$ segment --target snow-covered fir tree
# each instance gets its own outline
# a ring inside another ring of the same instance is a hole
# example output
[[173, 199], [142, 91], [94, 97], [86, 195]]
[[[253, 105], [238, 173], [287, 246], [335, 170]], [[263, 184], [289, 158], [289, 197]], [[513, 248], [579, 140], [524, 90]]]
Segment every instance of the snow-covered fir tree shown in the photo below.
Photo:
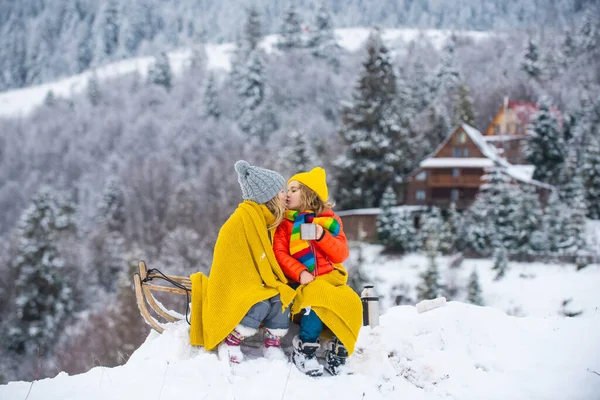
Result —
[[[428, 212], [422, 215], [422, 219], [421, 226], [418, 233], [418, 242], [421, 250], [426, 251], [428, 247], [432, 247], [436, 249], [436, 251], [441, 251], [441, 247], [448, 249], [450, 238], [450, 234], [439, 209], [438, 207], [432, 207]], [[445, 243], [442, 245], [442, 240]]]
[[405, 253], [415, 249], [415, 239], [416, 233], [410, 213], [406, 210], [398, 211], [394, 208], [397, 206], [397, 198], [392, 188], [388, 187], [384, 193], [381, 202], [381, 212], [377, 218], [377, 238], [387, 251], [391, 251]]
[[538, 110], [527, 130], [527, 139], [525, 143], [524, 150], [527, 161], [536, 166], [533, 178], [545, 182], [552, 184], [556, 183], [561, 168], [566, 156], [566, 151], [564, 139], [555, 114], [551, 111], [552, 106], [548, 98], [542, 97], [538, 103]]
[[417, 287], [417, 299], [420, 300], [433, 299], [438, 297], [441, 293], [441, 286], [438, 265], [437, 266], [435, 243], [432, 240], [427, 246], [427, 255], [429, 263], [427, 269], [420, 275], [421, 281]]
[[449, 252], [456, 251], [463, 251], [466, 246], [466, 237], [464, 219], [463, 215], [457, 210], [456, 203], [453, 201], [447, 211], [446, 224], [447, 228], [445, 228], [449, 233], [450, 237], [450, 241], [452, 245], [449, 250]]
[[102, 33], [103, 55], [108, 58], [117, 51], [119, 44], [120, 29], [119, 22], [119, 17], [118, 2], [115, 0], [107, 0], [104, 4], [104, 9], [102, 13], [101, 27]]
[[494, 263], [492, 268], [496, 273], [495, 280], [501, 279], [506, 273], [508, 269], [508, 258], [507, 249], [500, 245], [500, 246], [495, 248], [493, 253], [493, 257]]
[[520, 192], [519, 202], [514, 222], [516, 227], [517, 239], [515, 251], [521, 256], [543, 253], [545, 249], [540, 247], [545, 241], [540, 240], [543, 233], [542, 222], [542, 211], [537, 192], [534, 186], [530, 185], [521, 185]]
[[546, 250], [552, 254], [558, 254], [562, 252], [567, 240], [567, 229], [570, 216], [570, 210], [561, 202], [559, 192], [553, 189], [549, 196], [542, 219], [542, 224], [547, 240]]
[[256, 49], [258, 45], [262, 38], [262, 28], [260, 19], [260, 15], [256, 6], [250, 6], [246, 12], [246, 20], [244, 26], [244, 32], [243, 39], [244, 51], [248, 54], [252, 51]]
[[530, 37], [527, 42], [526, 46], [523, 52], [521, 62], [521, 67], [524, 72], [530, 77], [534, 79], [541, 79], [542, 75], [542, 70], [540, 53], [538, 44], [537, 44], [536, 40]]
[[476, 269], [474, 268], [469, 277], [469, 280], [467, 286], [467, 302], [476, 305], [483, 306], [484, 304], [482, 294], [481, 285], [480, 287], [479, 277]]
[[583, 170], [584, 177], [587, 188], [586, 197], [589, 218], [594, 219], [600, 219], [600, 136], [596, 140], [592, 140], [585, 153], [584, 159]]
[[12, 265], [17, 277], [14, 283], [16, 299], [8, 331], [5, 336], [9, 349], [16, 354], [34, 354], [38, 352], [51, 352], [54, 346], [54, 342], [64, 327], [65, 322], [76, 308], [76, 298], [73, 287], [72, 273], [61, 257], [57, 244], [60, 234], [66, 232], [73, 232], [75, 228], [74, 216], [75, 206], [69, 201], [62, 199], [49, 189], [42, 189], [34, 196], [30, 205], [22, 214], [17, 233], [20, 241], [19, 252]]
[[332, 66], [337, 67], [339, 66], [339, 57], [341, 49], [336, 40], [332, 18], [329, 9], [325, 3], [322, 3], [318, 9], [313, 23], [310, 27], [310, 34], [307, 46], [315, 57], [327, 60]]
[[457, 126], [461, 124], [461, 123], [465, 123], [471, 126], [475, 126], [475, 118], [473, 110], [473, 103], [472, 99], [470, 95], [470, 91], [466, 83], [462, 82], [458, 87], [455, 97], [456, 99], [454, 105], [453, 112], [452, 125]]
[[476, 197], [467, 214], [467, 229], [470, 245], [475, 250], [483, 254], [489, 254], [492, 250], [501, 246], [506, 249], [515, 249], [518, 235], [515, 224], [519, 202], [519, 192], [508, 176], [502, 172], [501, 168], [495, 167], [488, 171], [484, 178], [487, 182], [482, 185]]
[[125, 213], [125, 197], [121, 186], [121, 182], [115, 177], [111, 177], [105, 185], [102, 198], [98, 206], [98, 218], [101, 228], [96, 234], [92, 236], [91, 245], [91, 252], [97, 276], [97, 280], [100, 285], [106, 292], [112, 293], [116, 292], [118, 279], [124, 274], [126, 265], [124, 258], [124, 253], [126, 249], [124, 236], [126, 220]]
[[585, 197], [585, 191], [586, 191], [580, 169], [572, 176], [572, 193], [568, 203], [569, 205], [570, 215], [569, 222], [567, 226], [567, 236], [569, 239], [568, 251], [572, 254], [581, 255], [587, 252], [586, 233], [586, 223], [587, 207]]
[[209, 73], [208, 77], [206, 79], [206, 84], [204, 90], [204, 95], [203, 99], [204, 103], [204, 113], [205, 117], [210, 118], [219, 119], [222, 113], [221, 108], [219, 104], [218, 94], [213, 73]]
[[104, 187], [102, 198], [98, 206], [98, 221], [105, 227], [107, 231], [118, 232], [124, 233], [126, 219], [125, 214], [125, 198], [120, 180], [115, 177], [110, 177], [107, 181]]
[[165, 52], [161, 52], [150, 66], [148, 72], [148, 81], [153, 84], [159, 85], [164, 87], [165, 89], [170, 90], [172, 86], [173, 75], [169, 59]]
[[432, 82], [433, 86], [432, 115], [434, 123], [430, 126], [440, 130], [437, 132], [431, 132], [430, 136], [434, 137], [437, 136], [439, 140], [436, 145], [444, 139], [452, 127], [453, 108], [456, 102], [457, 91], [463, 79], [457, 66], [456, 53], [456, 38], [452, 35], [445, 43], [442, 51], [441, 60], [435, 72]]
[[281, 153], [282, 163], [290, 173], [295, 173], [298, 171], [307, 171], [315, 166], [314, 152], [310, 147], [309, 143], [308, 143], [306, 134], [301, 130], [296, 129], [291, 132], [288, 140], [283, 148]]
[[250, 53], [248, 60], [240, 78], [239, 97], [240, 101], [238, 122], [241, 130], [247, 134], [249, 138], [260, 140], [262, 142], [266, 141], [268, 137], [275, 127], [273, 126], [274, 122], [270, 120], [273, 116], [267, 97], [267, 90], [265, 82], [265, 70], [263, 58], [263, 54], [258, 48]]
[[302, 30], [301, 19], [299, 14], [294, 4], [292, 2], [283, 14], [283, 19], [279, 33], [280, 33], [280, 37], [277, 43], [277, 47], [283, 50], [295, 49], [304, 47]]
[[384, 191], [390, 185], [397, 186], [410, 167], [408, 130], [401, 120], [397, 107], [396, 98], [397, 89], [395, 72], [387, 49], [378, 30], [373, 30], [367, 42], [367, 57], [353, 94], [353, 101], [342, 105], [341, 125], [339, 132], [347, 146], [344, 156], [336, 160], [336, 172], [338, 184], [337, 198], [341, 208], [371, 207], [378, 206]]
[[93, 70], [92, 74], [88, 80], [86, 91], [87, 96], [91, 104], [94, 106], [98, 105], [101, 96], [100, 91], [99, 83], [97, 73]]

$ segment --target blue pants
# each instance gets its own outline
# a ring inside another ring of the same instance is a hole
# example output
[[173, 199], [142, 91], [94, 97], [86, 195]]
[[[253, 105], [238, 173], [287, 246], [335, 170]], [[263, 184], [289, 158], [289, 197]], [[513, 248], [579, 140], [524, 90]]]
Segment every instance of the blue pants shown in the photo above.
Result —
[[264, 322], [264, 327], [270, 329], [288, 329], [290, 322], [290, 311], [288, 307], [282, 313], [282, 303], [279, 294], [271, 298], [257, 303], [251, 307], [240, 323], [241, 325], [252, 328], [257, 329], [259, 328], [260, 324]]
[[303, 315], [300, 322], [300, 329], [299, 336], [303, 343], [304, 342], [314, 343], [318, 341], [317, 340], [323, 329], [323, 324], [321, 320], [314, 311], [310, 310], [308, 313]]

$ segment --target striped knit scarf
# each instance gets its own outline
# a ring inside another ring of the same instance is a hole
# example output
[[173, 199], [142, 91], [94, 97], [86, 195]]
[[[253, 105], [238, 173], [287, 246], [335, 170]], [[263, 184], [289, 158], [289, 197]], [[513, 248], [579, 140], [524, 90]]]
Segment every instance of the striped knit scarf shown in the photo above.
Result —
[[285, 218], [293, 222], [293, 226], [290, 241], [290, 255], [307, 267], [309, 272], [313, 272], [315, 267], [315, 257], [311, 249], [309, 242], [300, 238], [300, 225], [304, 223], [316, 223], [329, 231], [334, 236], [338, 236], [340, 229], [340, 225], [336, 219], [332, 217], [316, 217], [312, 210], [302, 212], [294, 210], [287, 210], [285, 214]]

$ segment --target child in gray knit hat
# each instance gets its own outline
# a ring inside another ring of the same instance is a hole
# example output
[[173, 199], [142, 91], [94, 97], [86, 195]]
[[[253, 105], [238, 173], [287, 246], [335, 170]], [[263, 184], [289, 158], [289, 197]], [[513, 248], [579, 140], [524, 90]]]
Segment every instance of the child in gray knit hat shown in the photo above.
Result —
[[287, 185], [285, 179], [278, 173], [274, 171], [254, 166], [243, 160], [240, 160], [235, 163], [235, 169], [238, 174], [238, 179], [242, 192], [242, 196], [244, 200], [250, 200], [260, 204], [264, 204], [276, 197]]
[[[252, 306], [234, 329], [218, 346], [219, 358], [234, 363], [240, 363], [244, 358], [240, 345], [244, 339], [254, 335], [262, 324], [263, 327], [264, 341], [263, 353], [266, 358], [287, 361], [287, 358], [281, 348], [281, 337], [286, 334], [289, 326], [290, 318], [289, 308], [283, 309], [280, 293], [277, 295], [257, 303]], [[243, 206], [249, 201], [263, 206], [257, 207], [263, 214], [266, 221], [265, 225], [256, 226], [258, 231], [267, 233], [270, 240], [273, 236], [275, 229], [284, 218], [286, 192], [285, 194], [286, 181], [281, 175], [274, 171], [251, 165], [242, 159], [234, 164], [244, 201]], [[222, 229], [218, 236], [223, 235], [226, 230]], [[273, 251], [270, 245], [266, 251]], [[216, 272], [211, 269], [211, 276]], [[257, 283], [248, 282], [249, 286]], [[227, 264], [226, 268], [234, 267]], [[268, 258], [266, 254], [263, 254], [264, 258]], [[276, 259], [273, 253], [272, 260]], [[281, 276], [285, 279], [282, 271]], [[263, 282], [262, 287], [266, 286]]]

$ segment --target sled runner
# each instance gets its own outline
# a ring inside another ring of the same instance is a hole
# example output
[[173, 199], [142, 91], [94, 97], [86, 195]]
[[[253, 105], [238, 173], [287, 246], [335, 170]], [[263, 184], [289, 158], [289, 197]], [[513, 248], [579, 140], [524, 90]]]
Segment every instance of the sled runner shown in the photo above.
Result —
[[[189, 278], [169, 275], [166, 275], [159, 271], [152, 269], [148, 270], [144, 261], [139, 261], [139, 273], [135, 273], [133, 278], [137, 303], [140, 312], [146, 323], [153, 329], [160, 333], [164, 332], [164, 328], [160, 324], [187, 319], [187, 314], [184, 316], [167, 309], [154, 297], [153, 292], [164, 292], [187, 296], [187, 304], [189, 304], [191, 292], [191, 282]], [[165, 321], [160, 321], [151, 314], [150, 309], [156, 315]], [[159, 281], [170, 283], [173, 287], [160, 284]]]

